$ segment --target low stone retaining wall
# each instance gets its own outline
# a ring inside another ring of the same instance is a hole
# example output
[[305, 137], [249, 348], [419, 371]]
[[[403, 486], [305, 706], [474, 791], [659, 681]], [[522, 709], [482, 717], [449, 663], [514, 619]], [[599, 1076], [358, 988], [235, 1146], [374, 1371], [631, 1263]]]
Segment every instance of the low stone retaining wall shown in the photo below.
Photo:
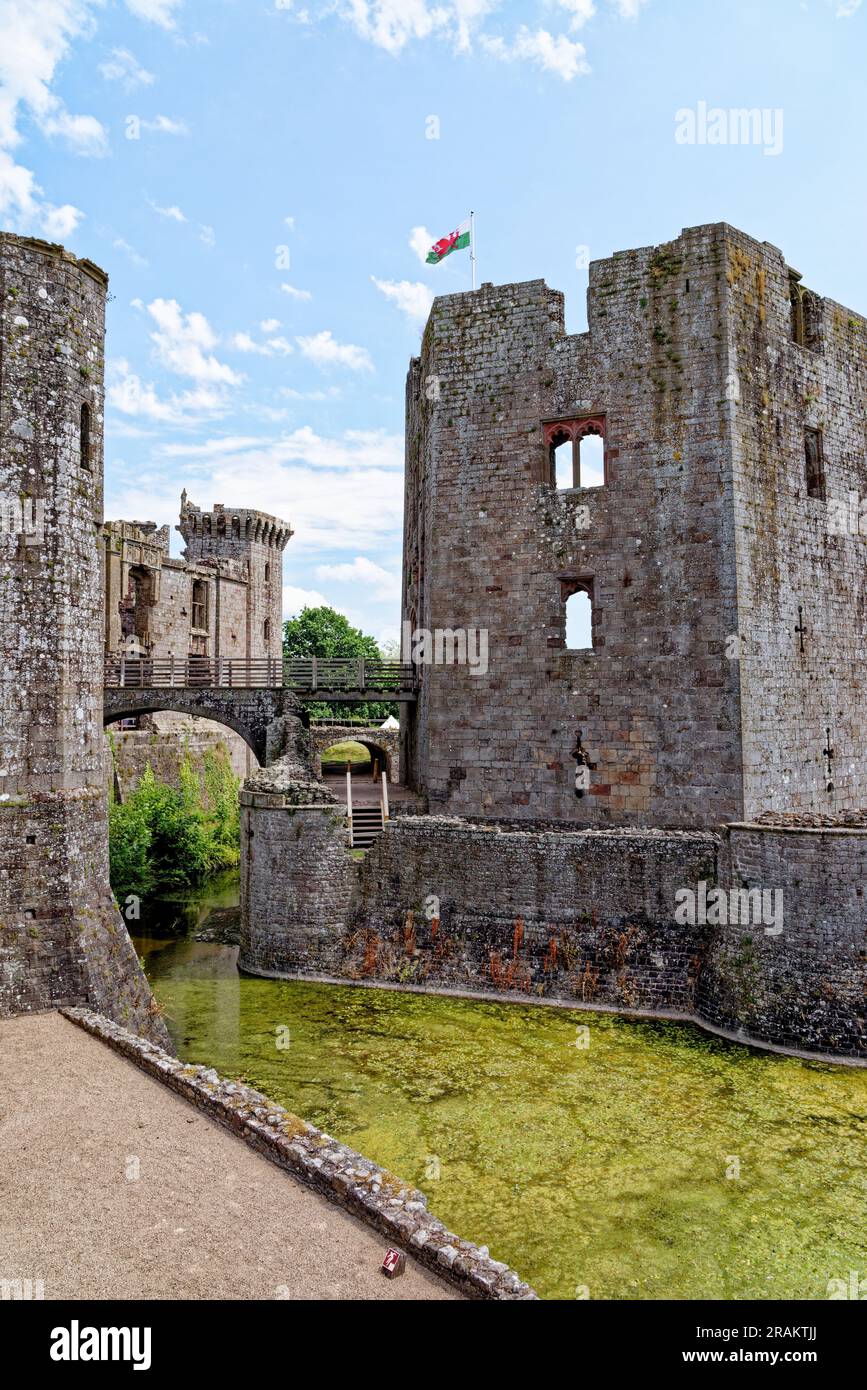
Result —
[[867, 1059], [867, 830], [855, 828], [801, 827], [760, 824], [732, 824], [726, 828], [720, 862], [720, 881], [731, 888], [779, 894], [779, 929], [724, 921], [713, 927], [702, 968], [696, 1001], [698, 1015], [725, 1030], [799, 1050], [843, 1057]]
[[[867, 830], [759, 825], [692, 831], [641, 829], [571, 830], [552, 825], [486, 823], [434, 816], [405, 816], [390, 823], [360, 864], [352, 864], [331, 808], [299, 804], [286, 794], [261, 799], [245, 794], [245, 826], [258, 863], [242, 897], [241, 969], [268, 975], [306, 976], [510, 997], [692, 1018], [732, 1037], [828, 1058], [867, 1060], [867, 915], [862, 894], [867, 877]], [[705, 913], [705, 899], [716, 888], [733, 900], [756, 890], [782, 893], [780, 929], [758, 917]], [[685, 889], [700, 909], [690, 919], [677, 911]]]
[[246, 1085], [221, 1078], [215, 1070], [185, 1064], [100, 1015], [84, 1008], [62, 1009], [62, 1015], [102, 1041], [235, 1134], [275, 1164], [383, 1234], [389, 1243], [400, 1247], [420, 1263], [459, 1288], [467, 1296], [478, 1299], [533, 1301], [538, 1295], [506, 1265], [491, 1259], [486, 1249], [456, 1237], [428, 1211], [425, 1195]]

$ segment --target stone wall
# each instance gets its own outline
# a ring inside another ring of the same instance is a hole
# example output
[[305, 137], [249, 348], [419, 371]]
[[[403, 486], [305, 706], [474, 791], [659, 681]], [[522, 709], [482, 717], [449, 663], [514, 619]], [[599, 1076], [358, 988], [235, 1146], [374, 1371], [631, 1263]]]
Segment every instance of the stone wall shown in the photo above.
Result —
[[[838, 812], [867, 806], [867, 705], [864, 698], [865, 650], [867, 646], [867, 507], [858, 515], [867, 493], [867, 319], [809, 291], [810, 331], [804, 344], [792, 340], [791, 273], [780, 250], [728, 228], [726, 245], [727, 335], [733, 440], [733, 497], [737, 561], [745, 816], [752, 818], [766, 811]], [[813, 497], [807, 493], [806, 430], [820, 431], [824, 480]]]
[[[161, 1043], [168, 1038], [109, 889], [104, 751], [101, 721], [104, 627], [101, 563], [105, 274], [88, 261], [79, 261], [59, 246], [0, 233], [0, 492], [5, 508], [0, 541], [0, 1015], [85, 1003]], [[36, 521], [10, 524], [8, 507], [24, 498]]]
[[[720, 226], [690, 229], [669, 245], [625, 252], [591, 266], [587, 334], [565, 335], [563, 296], [537, 280], [437, 298], [408, 380], [403, 619], [414, 629], [481, 628], [489, 633], [489, 670], [444, 665], [422, 666], [419, 704], [404, 722], [408, 781], [428, 798], [431, 812], [563, 819], [579, 824], [705, 825], [743, 814], [737, 663], [725, 660], [725, 638], [737, 628], [731, 480], [731, 448], [724, 345], [726, 230]], [[547, 429], [552, 423], [592, 420], [605, 431], [606, 485], [560, 489], [552, 486]], [[593, 649], [566, 649], [566, 600], [581, 588], [593, 591]], [[589, 788], [577, 798], [574, 784], [579, 741], [590, 772]]]
[[237, 736], [208, 721], [169, 715], [147, 717], [156, 722], [176, 718], [177, 725], [129, 730], [114, 727], [105, 732], [110, 744], [107, 760], [108, 781], [112, 782], [121, 800], [135, 790], [148, 766], [159, 783], [178, 788], [180, 784], [181, 767], [187, 760], [203, 788], [208, 757], [220, 760], [241, 780], [254, 769], [247, 767], [247, 754], [252, 755], [246, 744]]
[[714, 929], [702, 970], [697, 1000], [699, 1016], [729, 1031], [799, 1049], [849, 1056], [867, 1057], [867, 911], [864, 904], [867, 881], [867, 831], [841, 828], [786, 828], [770, 825], [730, 825], [721, 857], [721, 881], [738, 888], [782, 889], [782, 930], [778, 935], [759, 926], [722, 925]]
[[[241, 968], [266, 975], [317, 976], [432, 990], [446, 990], [692, 1018], [746, 1042], [751, 1040], [828, 1056], [867, 1059], [867, 937], [860, 893], [867, 850], [867, 832], [802, 831], [799, 838], [777, 827], [732, 827], [721, 832], [535, 827], [524, 822], [472, 824], [455, 818], [406, 816], [390, 823], [360, 864], [352, 862], [338, 810], [326, 805], [315, 782], [288, 784], [279, 765], [258, 793], [244, 792]], [[784, 915], [779, 935], [759, 913], [739, 924], [738, 913], [682, 912], [682, 890], [691, 890], [700, 902], [703, 891], [783, 888]]]
[[288, 722], [285, 754], [246, 780], [241, 791], [241, 931], [239, 968], [258, 974], [280, 974], [290, 958], [301, 972], [318, 973], [331, 943], [344, 927], [355, 890], [355, 866], [349, 853], [344, 810], [333, 795], [311, 772], [309, 735], [298, 719]]
[[[408, 781], [435, 811], [464, 815], [554, 817], [578, 824], [711, 825], [780, 809], [850, 810], [866, 804], [867, 724], [861, 686], [867, 622], [867, 504], [860, 522], [859, 505], [867, 493], [867, 320], [837, 304], [811, 295], [807, 341], [794, 341], [790, 272], [781, 251], [722, 224], [687, 229], [671, 243], [619, 253], [590, 267], [587, 334], [565, 334], [563, 296], [537, 280], [437, 298], [408, 376], [403, 618], [412, 630], [484, 629], [490, 642], [487, 673], [452, 665], [421, 666], [420, 701], [402, 722]], [[558, 488], [552, 483], [550, 449], [564, 431], [579, 435], [586, 428], [605, 434], [605, 485]], [[580, 590], [593, 596], [593, 648], [569, 651], [565, 639], [566, 601]], [[821, 431], [824, 474], [818, 495], [807, 496], [806, 430]], [[856, 519], [836, 535], [827, 509], [834, 500], [849, 514]], [[589, 783], [576, 795], [577, 768]]]
[[159, 660], [171, 657], [183, 663], [191, 654], [240, 663], [234, 674], [226, 673], [233, 685], [244, 679], [237, 674], [246, 660], [282, 659], [282, 553], [292, 533], [288, 525], [256, 511], [218, 507], [204, 514], [183, 496], [179, 528], [187, 545], [184, 559], [170, 557], [168, 527], [157, 529], [153, 522], [112, 521], [104, 524], [106, 604], [106, 652], [115, 653], [126, 649], [125, 624], [135, 629], [140, 649]]
[[369, 750], [371, 761], [377, 760], [381, 771], [384, 766], [389, 782], [400, 783], [400, 763], [399, 752], [400, 738], [398, 730], [352, 725], [341, 726], [337, 725], [318, 726], [314, 723], [310, 729], [310, 741], [314, 774], [321, 777], [322, 767], [322, 754], [335, 744], [353, 740]]

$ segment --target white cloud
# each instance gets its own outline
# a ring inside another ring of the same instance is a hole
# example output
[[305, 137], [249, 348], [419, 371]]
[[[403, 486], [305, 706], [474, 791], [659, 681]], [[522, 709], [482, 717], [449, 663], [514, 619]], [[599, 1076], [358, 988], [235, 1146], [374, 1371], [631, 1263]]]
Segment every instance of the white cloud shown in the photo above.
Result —
[[260, 330], [267, 335], [275, 333], [281, 326], [280, 320], [273, 318], [260, 321]]
[[427, 255], [437, 238], [433, 235], [423, 226], [416, 226], [410, 231], [409, 245], [420, 261], [425, 264]]
[[[401, 437], [380, 432], [351, 432], [327, 438], [306, 427], [277, 438], [265, 436], [255, 442], [240, 437], [224, 448], [221, 440], [208, 457], [195, 439], [186, 445], [180, 440], [150, 449], [148, 470], [123, 477], [110, 470], [107, 514], [115, 516], [149, 516], [160, 524], [175, 522], [177, 515], [179, 477], [194, 478], [197, 495], [245, 503], [291, 521], [295, 533], [287, 563], [298, 566], [301, 556], [345, 555], [348, 560], [366, 553], [381, 553], [384, 545], [398, 550], [403, 508], [403, 443]], [[311, 578], [308, 564], [301, 564], [295, 572], [304, 579]], [[137, 424], [149, 423], [140, 409]]]
[[164, 115], [158, 115], [153, 119], [141, 119], [140, 124], [141, 129], [156, 134], [189, 135], [189, 129], [184, 123]]
[[254, 354], [270, 357], [277, 355], [287, 356], [294, 351], [290, 343], [282, 336], [269, 338], [263, 343], [257, 343], [247, 332], [237, 332], [232, 339], [232, 346], [238, 351], [243, 353]]
[[435, 33], [444, 34], [452, 31], [454, 16], [450, 11], [454, 8], [441, 5], [430, 7], [424, 0], [346, 0], [338, 9], [342, 17], [350, 22], [361, 37], [392, 54], [399, 53], [410, 39], [424, 39]]
[[212, 353], [219, 340], [205, 316], [198, 312], [184, 313], [177, 301], [158, 298], [148, 305], [148, 312], [157, 326], [151, 337], [159, 361], [170, 370], [180, 375], [188, 376], [200, 383], [239, 385], [242, 379], [226, 364], [220, 362]]
[[207, 247], [213, 247], [216, 243], [216, 235], [213, 227], [200, 223], [198, 236], [200, 241]]
[[[609, 4], [616, 9], [620, 16], [625, 19], [637, 19], [640, 10], [649, 0], [608, 0]], [[860, 0], [855, 1], [860, 4]]]
[[371, 276], [372, 281], [384, 296], [390, 300], [413, 322], [426, 322], [434, 297], [433, 291], [423, 283], [405, 281], [384, 281]]
[[[583, 46], [574, 44], [563, 34], [553, 35], [541, 27], [534, 31], [522, 24], [512, 42], [484, 31], [484, 22], [499, 6], [499, 0], [332, 0], [321, 8], [325, 15], [335, 14], [350, 25], [361, 38], [397, 57], [412, 41], [439, 40], [449, 42], [457, 54], [470, 54], [475, 44], [492, 56], [504, 61], [527, 60], [568, 80], [588, 72]], [[592, 0], [546, 0], [549, 10], [553, 5], [569, 15], [569, 28], [574, 32], [584, 27], [597, 14], [597, 4]], [[635, 19], [648, 0], [607, 0], [607, 5], [623, 19]], [[851, 12], [862, 0], [834, 0], [840, 11]]]
[[109, 382], [106, 394], [107, 405], [125, 417], [145, 420], [157, 424], [181, 427], [198, 426], [225, 413], [226, 405], [224, 393], [209, 387], [203, 387], [161, 398], [152, 383], [143, 382], [124, 358], [109, 363], [108, 374]]
[[[46, 237], [51, 241], [64, 242], [72, 235], [83, 218], [84, 214], [72, 205], [67, 204], [59, 206], [44, 205], [40, 211], [41, 227]], [[2, 188], [0, 188], [0, 208], [2, 208]]]
[[131, 262], [139, 268], [146, 267], [148, 263], [147, 259], [140, 255], [137, 250], [122, 237], [117, 237], [113, 243], [114, 248], [123, 251], [129, 258]]
[[245, 467], [244, 455], [248, 462], [261, 458], [266, 451], [270, 461], [278, 464], [304, 462], [312, 468], [342, 472], [369, 469], [403, 471], [403, 442], [401, 437], [381, 430], [364, 431], [349, 430], [339, 437], [327, 437], [320, 435], [308, 424], [276, 439], [216, 438], [201, 444], [166, 445], [161, 452], [167, 457], [198, 457], [230, 453]]
[[171, 29], [175, 27], [175, 11], [179, 9], [184, 0], [126, 0], [127, 7], [132, 14], [138, 18], [154, 23], [166, 29]]
[[291, 230], [294, 230], [295, 226], [295, 220], [294, 216], [289, 215], [284, 220], [285, 225]]
[[862, 0], [838, 0], [835, 15], [838, 18], [848, 18], [855, 14], [861, 7]]
[[555, 73], [565, 81], [571, 81], [575, 76], [588, 74], [591, 70], [585, 56], [586, 50], [582, 44], [563, 35], [553, 36], [543, 28], [533, 32], [521, 25], [512, 43], [508, 45], [502, 38], [482, 36], [482, 45], [489, 55], [502, 61], [526, 60], [533, 62], [544, 69]]
[[94, 116], [71, 114], [52, 89], [55, 73], [74, 40], [91, 33], [94, 8], [101, 0], [29, 0], [24, 6], [17, 0], [0, 0], [0, 214], [11, 231], [39, 231], [53, 239], [66, 239], [82, 220], [83, 212], [69, 204], [58, 207], [47, 200], [32, 171], [17, 163], [10, 152], [23, 142], [17, 121], [23, 108], [45, 136], [62, 138], [77, 155], [102, 155], [108, 146], [105, 129]]
[[570, 27], [573, 31], [581, 28], [596, 14], [596, 8], [593, 0], [557, 0], [559, 6], [571, 14]]
[[61, 108], [44, 116], [40, 123], [42, 131], [46, 136], [61, 136], [75, 153], [84, 156], [101, 156], [107, 152], [108, 144], [106, 132], [100, 121], [94, 117], [86, 115], [73, 115]]
[[164, 207], [159, 205], [150, 199], [149, 204], [154, 212], [166, 219], [173, 220], [179, 223], [187, 223], [187, 217], [177, 205], [173, 205]]
[[283, 614], [286, 619], [298, 616], [305, 607], [316, 608], [324, 606], [333, 607], [327, 598], [318, 591], [288, 585], [283, 587]]
[[401, 583], [399, 574], [391, 573], [365, 557], [357, 556], [351, 563], [319, 564], [315, 570], [316, 579], [325, 582], [336, 582], [362, 586], [370, 590], [374, 598], [397, 601], [400, 597]]
[[99, 70], [106, 81], [119, 81], [128, 89], [140, 86], [152, 85], [155, 80], [154, 75], [143, 67], [132, 52], [123, 48], [113, 48], [109, 58], [99, 65]]
[[341, 392], [339, 387], [333, 386], [325, 390], [300, 391], [294, 388], [288, 387], [280, 387], [280, 394], [287, 399], [295, 401], [308, 401], [321, 402], [339, 397]]
[[287, 283], [281, 283], [281, 290], [292, 298], [299, 301], [307, 301], [312, 300], [312, 293], [306, 290], [299, 289]]
[[355, 345], [337, 343], [330, 330], [325, 330], [315, 335], [295, 338], [303, 355], [320, 367], [343, 366], [355, 371], [362, 370], [373, 370], [373, 363], [367, 350]]

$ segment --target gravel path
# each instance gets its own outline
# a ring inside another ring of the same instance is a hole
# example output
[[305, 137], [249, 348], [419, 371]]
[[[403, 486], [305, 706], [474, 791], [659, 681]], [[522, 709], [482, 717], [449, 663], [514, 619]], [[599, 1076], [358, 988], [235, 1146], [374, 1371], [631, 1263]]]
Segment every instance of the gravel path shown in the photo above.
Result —
[[0, 1279], [43, 1279], [46, 1299], [452, 1299], [461, 1295], [409, 1260], [405, 1276], [390, 1281], [378, 1272], [386, 1248], [384, 1239], [286, 1174], [101, 1043], [55, 1013], [0, 1021]]

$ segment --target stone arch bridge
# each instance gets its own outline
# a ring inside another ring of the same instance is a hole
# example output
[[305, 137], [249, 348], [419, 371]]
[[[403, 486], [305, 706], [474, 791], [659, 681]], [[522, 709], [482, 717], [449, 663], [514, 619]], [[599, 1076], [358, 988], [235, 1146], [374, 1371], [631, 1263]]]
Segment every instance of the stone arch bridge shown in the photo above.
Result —
[[381, 767], [385, 768], [388, 780], [393, 783], [399, 782], [399, 749], [400, 735], [399, 730], [354, 723], [323, 722], [312, 721], [310, 728], [310, 745], [313, 758], [313, 769], [316, 776], [322, 778], [322, 755], [332, 745], [350, 740], [359, 743], [370, 752], [372, 761], [376, 759]]
[[194, 688], [109, 688], [104, 691], [103, 721], [104, 727], [121, 719], [169, 711], [212, 720], [233, 730], [242, 737], [253, 752], [261, 766], [267, 766], [283, 753], [283, 716], [290, 715], [304, 717], [303, 707], [293, 692], [278, 688], [232, 688], [203, 690]]
[[[350, 705], [368, 701], [408, 703], [416, 701], [416, 674], [412, 665], [388, 660], [324, 659], [223, 659], [125, 658], [109, 656], [105, 666], [103, 720], [105, 726], [121, 719], [167, 711], [207, 718], [235, 730], [251, 748], [262, 767], [270, 764], [285, 751], [285, 716], [300, 717], [306, 726], [305, 702], [316, 701]], [[397, 732], [349, 725], [323, 728], [327, 740], [313, 743], [321, 771], [321, 752], [333, 743], [352, 736], [379, 754], [391, 780], [397, 780]]]

